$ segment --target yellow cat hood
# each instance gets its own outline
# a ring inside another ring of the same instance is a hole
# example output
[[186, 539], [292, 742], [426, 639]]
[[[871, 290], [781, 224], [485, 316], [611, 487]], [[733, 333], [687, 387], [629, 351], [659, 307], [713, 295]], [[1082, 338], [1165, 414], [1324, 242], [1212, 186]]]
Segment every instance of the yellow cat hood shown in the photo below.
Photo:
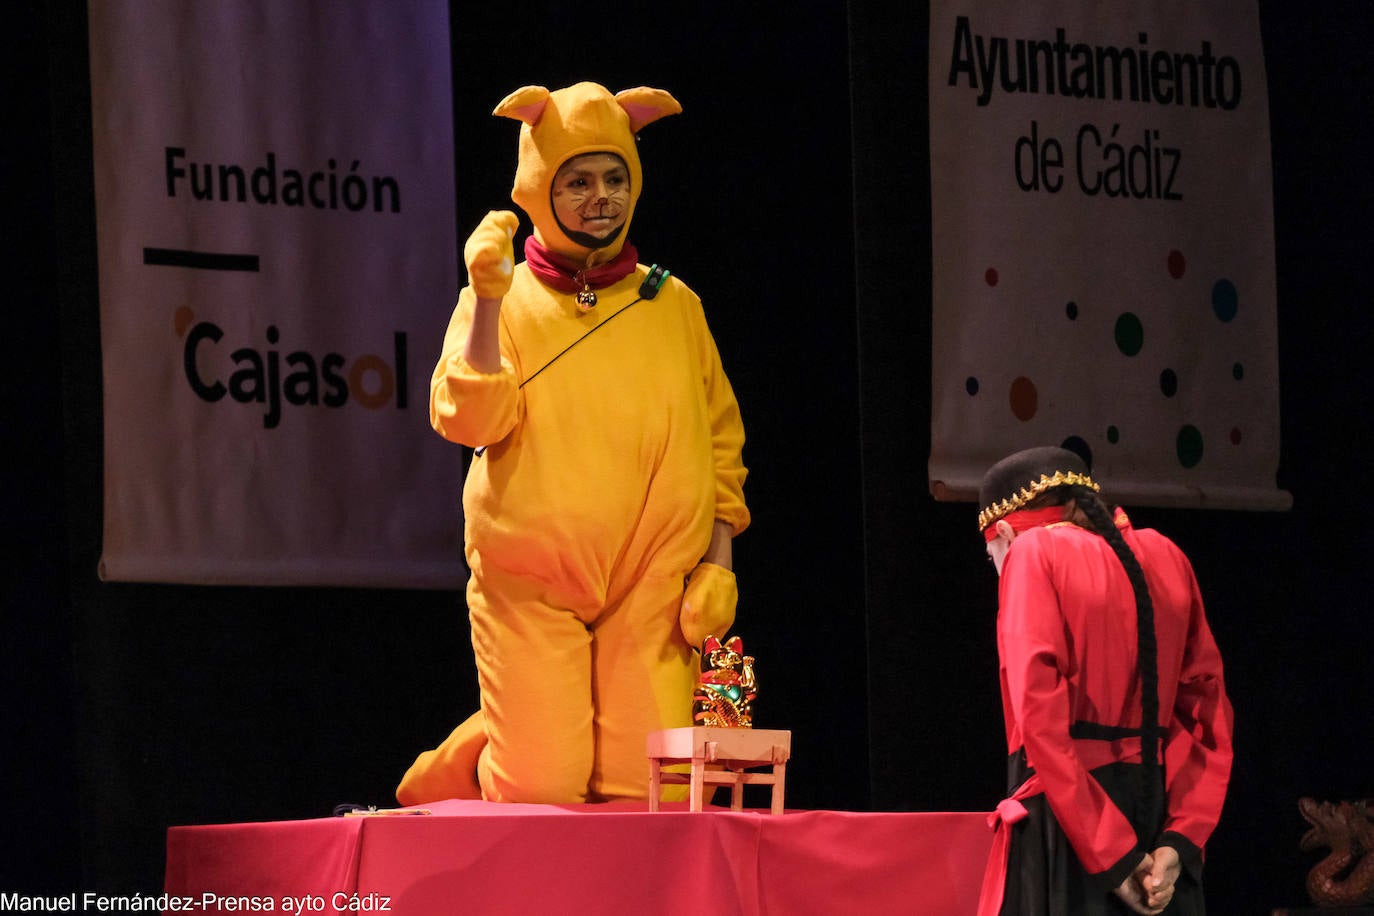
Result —
[[[613, 95], [599, 83], [583, 82], [553, 92], [541, 86], [526, 86], [510, 94], [496, 107], [492, 114], [521, 121], [518, 164], [511, 199], [527, 213], [534, 225], [536, 238], [547, 248], [584, 262], [595, 252], [594, 262], [603, 263], [615, 257], [623, 247], [632, 215], [642, 189], [642, 171], [634, 136], [642, 127], [665, 116], [680, 113], [681, 106], [667, 91], [645, 87], [624, 90]], [[611, 246], [593, 250], [570, 239], [554, 216], [550, 195], [553, 178], [558, 168], [572, 157], [593, 152], [611, 152], [624, 160], [630, 175], [630, 206], [624, 227]]]

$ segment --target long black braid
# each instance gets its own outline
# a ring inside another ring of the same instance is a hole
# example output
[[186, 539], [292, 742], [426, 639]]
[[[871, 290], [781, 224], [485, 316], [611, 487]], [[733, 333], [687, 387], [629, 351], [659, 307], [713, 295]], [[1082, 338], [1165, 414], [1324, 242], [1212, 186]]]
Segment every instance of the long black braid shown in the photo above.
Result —
[[1117, 527], [1111, 514], [1096, 493], [1087, 487], [1069, 486], [1074, 502], [1091, 523], [1093, 530], [1107, 541], [1124, 567], [1133, 589], [1137, 608], [1138, 669], [1141, 686], [1142, 723], [1141, 729], [1144, 787], [1152, 818], [1157, 821], [1162, 809], [1159, 751], [1159, 708], [1157, 646], [1154, 624], [1154, 610], [1143, 568]]

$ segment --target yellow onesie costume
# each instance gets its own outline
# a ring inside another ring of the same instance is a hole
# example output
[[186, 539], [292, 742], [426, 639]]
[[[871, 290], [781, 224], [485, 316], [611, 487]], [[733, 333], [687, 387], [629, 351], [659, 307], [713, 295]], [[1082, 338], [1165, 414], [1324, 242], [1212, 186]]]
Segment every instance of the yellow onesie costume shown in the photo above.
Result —
[[[560, 803], [647, 796], [646, 733], [656, 729], [689, 725], [698, 665], [693, 649], [711, 632], [722, 636], [733, 622], [736, 592], [733, 572], [702, 560], [721, 522], [735, 535], [750, 522], [743, 498], [743, 424], [697, 296], [673, 276], [652, 278], [623, 239], [643, 182], [634, 134], [644, 125], [681, 109], [668, 93], [643, 87], [613, 95], [597, 84], [584, 83], [553, 92], [528, 86], [507, 97], [494, 113], [523, 121], [513, 198], [535, 226], [525, 261], [512, 267], [513, 213], [490, 213], [465, 247], [470, 283], [460, 294], [431, 383], [431, 423], [446, 439], [483, 449], [472, 461], [463, 491], [466, 558], [471, 571], [467, 596], [482, 708], [437, 749], [420, 754], [396, 792], [406, 805], [477, 794], [489, 800]], [[553, 183], [560, 166], [592, 153], [617, 156], [628, 172], [628, 210], [623, 225], [607, 242], [567, 229], [555, 206]], [[499, 369], [475, 370], [469, 337], [499, 298]], [[567, 272], [566, 282], [548, 277], [549, 261]], [[579, 306], [577, 287], [596, 301]], [[596, 270], [620, 263], [619, 276]]]

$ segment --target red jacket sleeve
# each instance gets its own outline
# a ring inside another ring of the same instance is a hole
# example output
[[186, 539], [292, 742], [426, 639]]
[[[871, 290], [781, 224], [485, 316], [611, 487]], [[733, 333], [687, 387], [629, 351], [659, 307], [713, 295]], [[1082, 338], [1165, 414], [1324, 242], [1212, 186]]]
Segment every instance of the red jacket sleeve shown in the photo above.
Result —
[[1221, 657], [1207, 622], [1198, 585], [1188, 560], [1178, 551], [1179, 575], [1185, 576], [1191, 590], [1189, 626], [1177, 694], [1164, 744], [1164, 757], [1168, 777], [1166, 787], [1168, 813], [1164, 831], [1181, 836], [1199, 849], [1204, 846], [1219, 820], [1228, 784], [1233, 759], [1232, 742], [1233, 712], [1224, 685]]

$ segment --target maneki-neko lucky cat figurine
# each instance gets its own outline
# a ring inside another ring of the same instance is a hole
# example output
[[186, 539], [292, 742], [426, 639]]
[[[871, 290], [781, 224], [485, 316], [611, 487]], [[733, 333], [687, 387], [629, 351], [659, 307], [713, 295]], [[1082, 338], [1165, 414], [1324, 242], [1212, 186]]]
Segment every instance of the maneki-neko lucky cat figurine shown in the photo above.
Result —
[[752, 703], [757, 694], [753, 666], [754, 658], [743, 654], [742, 640], [736, 635], [723, 644], [715, 635], [709, 635], [704, 642], [701, 651], [701, 672], [698, 686], [694, 695], [693, 718], [695, 725], [713, 727], [752, 727]]

